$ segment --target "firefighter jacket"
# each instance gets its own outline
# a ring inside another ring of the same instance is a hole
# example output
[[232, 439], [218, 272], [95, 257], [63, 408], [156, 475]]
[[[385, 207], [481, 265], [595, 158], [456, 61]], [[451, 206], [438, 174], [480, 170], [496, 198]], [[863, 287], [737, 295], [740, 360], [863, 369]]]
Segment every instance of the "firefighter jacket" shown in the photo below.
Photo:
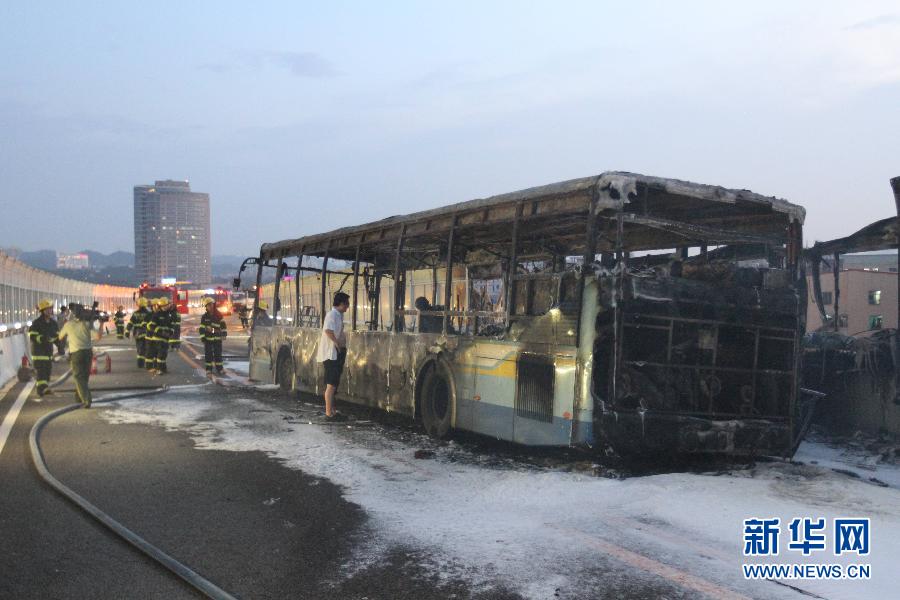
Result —
[[174, 319], [171, 311], [165, 310], [160, 310], [151, 313], [147, 321], [146, 328], [147, 339], [154, 341], [168, 341], [174, 333]]
[[182, 319], [180, 313], [178, 313], [177, 308], [173, 307], [168, 312], [170, 313], [172, 320], [172, 325], [173, 332], [170, 338], [170, 342], [176, 342], [180, 341]]
[[133, 334], [136, 339], [144, 339], [146, 336], [146, 325], [151, 313], [146, 307], [142, 307], [133, 312], [126, 328], [127, 332], [131, 333], [133, 329]]
[[126, 313], [122, 311], [117, 310], [114, 314], [114, 323], [117, 325], [123, 325], [125, 321]]
[[222, 341], [227, 335], [226, 324], [221, 314], [217, 310], [211, 314], [207, 312], [202, 315], [199, 328], [200, 337], [204, 342], [211, 341]]
[[58, 341], [59, 330], [57, 322], [52, 319], [46, 319], [42, 316], [34, 320], [29, 328], [29, 337], [31, 344], [31, 350], [32, 360], [51, 360], [53, 355], [53, 344]]

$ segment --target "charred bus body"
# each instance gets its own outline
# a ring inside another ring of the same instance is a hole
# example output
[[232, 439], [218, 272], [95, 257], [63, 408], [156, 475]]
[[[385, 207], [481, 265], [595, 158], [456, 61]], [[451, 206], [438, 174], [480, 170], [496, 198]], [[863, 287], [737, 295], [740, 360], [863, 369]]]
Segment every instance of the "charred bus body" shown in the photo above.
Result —
[[[314, 357], [322, 320], [335, 291], [347, 291], [353, 304], [345, 317], [349, 352], [339, 394], [341, 399], [410, 415], [436, 437], [456, 428], [528, 445], [612, 446], [622, 453], [663, 452], [789, 455], [793, 446], [792, 418], [798, 391], [798, 358], [807, 305], [800, 263], [804, 209], [778, 199], [738, 190], [620, 172], [607, 173], [281, 242], [263, 244], [257, 262], [258, 297], [274, 308], [275, 326], [252, 328], [250, 378], [278, 383], [284, 388], [320, 393], [323, 374]], [[261, 285], [267, 269], [275, 270], [275, 284]]]

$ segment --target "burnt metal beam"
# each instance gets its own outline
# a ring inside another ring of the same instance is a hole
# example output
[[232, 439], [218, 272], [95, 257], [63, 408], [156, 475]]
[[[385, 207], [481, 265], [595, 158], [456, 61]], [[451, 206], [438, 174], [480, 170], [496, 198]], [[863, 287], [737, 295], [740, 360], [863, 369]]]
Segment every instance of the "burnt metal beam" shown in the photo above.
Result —
[[833, 295], [834, 299], [834, 330], [839, 332], [839, 325], [840, 315], [839, 310], [840, 288], [840, 253], [835, 252], [833, 256], [834, 263], [833, 263], [832, 267], [834, 283], [834, 291]]
[[355, 260], [353, 264], [353, 290], [352, 294], [353, 310], [351, 317], [351, 331], [356, 331], [357, 325], [358, 301], [358, 288], [359, 264], [361, 244], [357, 246]]
[[813, 295], [823, 326], [827, 323], [827, 314], [825, 310], [822, 296], [821, 283], [821, 258], [816, 258], [810, 261], [811, 275], [813, 286]]
[[[898, 300], [897, 307], [898, 315], [898, 319], [894, 334], [893, 357], [895, 377], [895, 396], [894, 400], [895, 404], [900, 404], [900, 300]], [[898, 294], [900, 294], [900, 177], [894, 177], [890, 181], [895, 201], [897, 216], [895, 226], [895, 240], [897, 245], [898, 257]]]
[[[322, 270], [320, 305], [320, 325], [324, 325], [324, 322], [326, 314], [326, 300], [327, 278], [328, 276], [327, 267], [329, 256], [327, 244], [323, 259]], [[328, 244], [330, 246], [330, 239]]]
[[452, 288], [453, 259], [454, 243], [454, 239], [458, 217], [454, 214], [448, 234], [444, 298], [444, 315], [442, 321], [442, 333], [445, 337], [448, 330], [449, 318], [449, 311], [451, 310]]
[[393, 331], [398, 332], [403, 331], [405, 319], [397, 317], [397, 311], [402, 308], [402, 294], [406, 291], [402, 289], [402, 284], [403, 278], [401, 274], [402, 264], [401, 260], [406, 228], [405, 223], [401, 228], [400, 234], [397, 238], [397, 243], [394, 264], [394, 271], [393, 318]]
[[505, 303], [505, 320], [508, 325], [510, 315], [513, 314], [512, 307], [514, 300], [515, 275], [516, 275], [518, 263], [518, 248], [519, 226], [523, 210], [523, 205], [521, 202], [516, 205], [512, 226], [511, 241], [508, 256], [508, 261], [507, 268], [505, 273], [504, 290], [506, 294]]
[[301, 299], [300, 294], [300, 289], [302, 277], [300, 275], [300, 268], [302, 264], [303, 256], [302, 252], [297, 258], [297, 275], [294, 281], [294, 319], [295, 319], [294, 323], [299, 326], [300, 322]]
[[695, 224], [649, 216], [623, 213], [622, 218], [625, 223], [633, 223], [673, 233], [688, 239], [711, 242], [724, 243], [744, 243], [781, 245], [785, 241], [777, 237], [731, 231]]

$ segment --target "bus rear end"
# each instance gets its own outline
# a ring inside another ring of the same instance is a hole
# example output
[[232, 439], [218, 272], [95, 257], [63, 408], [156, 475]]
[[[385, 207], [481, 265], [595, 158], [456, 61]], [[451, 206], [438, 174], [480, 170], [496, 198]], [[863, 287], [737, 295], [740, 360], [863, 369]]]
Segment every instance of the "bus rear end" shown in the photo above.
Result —
[[623, 298], [610, 323], [601, 324], [601, 346], [595, 355], [595, 368], [600, 369], [600, 396], [599, 425], [605, 439], [617, 450], [628, 453], [673, 450], [684, 453], [705, 453], [789, 455], [792, 447], [792, 414], [797, 391], [797, 356], [803, 305], [795, 288], [786, 284], [783, 271], [749, 268], [713, 268], [718, 273], [713, 281], [687, 277], [623, 276]]

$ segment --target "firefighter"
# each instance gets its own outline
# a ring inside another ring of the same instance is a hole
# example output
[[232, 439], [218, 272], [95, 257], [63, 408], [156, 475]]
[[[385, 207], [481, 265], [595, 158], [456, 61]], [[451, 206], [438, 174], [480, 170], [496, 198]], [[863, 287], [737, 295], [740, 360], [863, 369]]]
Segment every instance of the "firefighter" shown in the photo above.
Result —
[[151, 314], [147, 324], [147, 334], [151, 349], [148, 357], [146, 366], [147, 370], [154, 374], [163, 374], [167, 372], [167, 366], [166, 362], [169, 348], [169, 341], [174, 331], [172, 314], [168, 309], [169, 299], [161, 298], [154, 303], [154, 310]]
[[211, 375], [215, 369], [216, 374], [223, 374], [222, 347], [222, 342], [227, 335], [226, 323], [216, 307], [214, 299], [208, 297], [203, 300], [206, 312], [202, 315], [199, 328], [200, 337], [204, 344], [205, 356], [205, 365], [207, 374]]
[[[68, 307], [64, 305], [60, 307], [56, 320], [60, 332], [71, 315]], [[56, 344], [59, 356], [64, 355], [66, 350], [66, 339], [58, 339]]]
[[157, 348], [156, 344], [157, 338], [153, 333], [151, 328], [152, 322], [159, 309], [159, 299], [151, 299], [149, 302], [149, 312], [146, 317], [144, 326], [145, 334], [145, 369], [152, 372], [156, 370], [156, 354]]
[[116, 333], [117, 339], [123, 339], [125, 331], [125, 320], [126, 314], [122, 305], [119, 305], [116, 312], [114, 314], [114, 321], [116, 329]]
[[53, 318], [53, 302], [46, 299], [40, 301], [37, 306], [40, 314], [32, 323], [29, 329], [29, 337], [31, 344], [31, 357], [36, 373], [36, 389], [39, 396], [53, 394], [52, 390], [48, 387], [52, 369], [53, 346], [58, 340], [59, 329], [57, 323]]
[[138, 300], [138, 310], [133, 312], [126, 329], [125, 337], [129, 337], [133, 331], [136, 347], [137, 363], [137, 367], [141, 369], [145, 368], [147, 350], [146, 335], [146, 324], [150, 314], [148, 308], [148, 300], [141, 296]]
[[181, 339], [180, 341], [182, 319], [175, 303], [169, 303], [169, 310], [172, 321], [172, 325], [173, 331], [172, 336], [169, 340], [169, 350], [176, 350], [180, 348], [181, 344]]
[[249, 327], [249, 320], [250, 310], [246, 303], [240, 305], [237, 312], [239, 317], [242, 328], [245, 330]]
[[254, 315], [254, 326], [273, 326], [273, 319], [267, 314], [268, 304], [265, 300], [260, 300], [255, 304]]

